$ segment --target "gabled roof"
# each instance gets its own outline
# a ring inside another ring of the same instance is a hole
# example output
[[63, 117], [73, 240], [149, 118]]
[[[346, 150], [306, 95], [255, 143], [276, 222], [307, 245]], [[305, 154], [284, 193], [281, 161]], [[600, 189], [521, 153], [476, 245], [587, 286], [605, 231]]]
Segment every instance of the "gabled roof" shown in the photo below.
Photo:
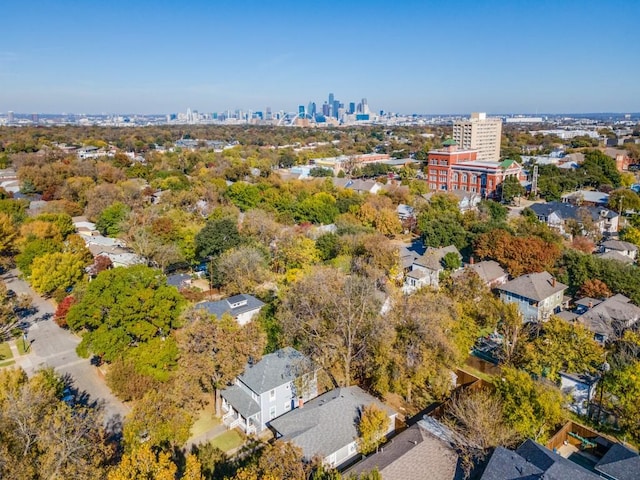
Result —
[[[207, 301], [197, 304], [196, 308], [205, 310], [210, 314], [214, 315], [219, 318], [226, 313], [230, 313], [234, 317], [250, 311], [256, 310], [264, 306], [263, 302], [251, 295], [246, 294], [242, 294], [218, 301]], [[246, 300], [244, 304], [234, 308], [230, 305]]]
[[178, 274], [167, 275], [167, 284], [175, 287], [179, 289], [183, 287], [187, 283], [191, 282], [191, 276], [187, 274], [178, 273]]
[[244, 417], [248, 418], [260, 412], [260, 407], [256, 401], [245, 391], [240, 387], [236, 385], [233, 385], [222, 391], [221, 395], [228, 403], [232, 405], [237, 412]]
[[605, 218], [609, 219], [619, 216], [616, 212], [603, 207], [583, 206], [578, 206], [568, 203], [554, 201], [552, 202], [532, 204], [530, 208], [539, 216], [548, 217], [554, 213], [561, 219], [566, 221], [570, 219], [581, 220], [581, 215], [587, 214], [595, 221], [601, 218]]
[[291, 441], [302, 449], [305, 459], [311, 459], [317, 455], [325, 457], [350, 444], [358, 438], [358, 422], [363, 408], [368, 405], [375, 404], [390, 415], [397, 413], [377, 399], [356, 386], [351, 386], [332, 390], [308, 402], [302, 407], [291, 411], [271, 421], [270, 426], [281, 435], [283, 441]]
[[507, 274], [505, 270], [496, 262], [492, 260], [486, 260], [488, 261], [483, 261], [473, 264], [467, 265], [466, 268], [470, 269], [476, 273], [484, 283], [489, 283], [493, 282]]
[[501, 447], [496, 448], [480, 480], [595, 480], [601, 477], [564, 458], [541, 445], [529, 439], [524, 442], [515, 452]]
[[568, 286], [556, 281], [552, 275], [546, 272], [523, 275], [498, 287], [498, 290], [512, 293], [531, 300], [537, 301], [541, 301], [551, 296], [568, 288]]
[[438, 248], [428, 247], [424, 254], [415, 260], [414, 263], [415, 264], [430, 270], [437, 271], [444, 268], [441, 263], [446, 254], [451, 253], [456, 253], [460, 258], [461, 256], [455, 245], [448, 245], [450, 246]]
[[634, 264], [634, 260], [630, 257], [619, 252], [619, 251], [612, 250], [610, 251], [598, 254], [596, 256], [603, 259], [616, 261], [628, 265]]
[[600, 244], [606, 249], [617, 251], [631, 251], [636, 252], [638, 251], [638, 247], [632, 243], [624, 241], [616, 240], [608, 240]]
[[614, 444], [601, 459], [595, 467], [596, 471], [603, 473], [616, 480], [633, 480], [638, 479], [640, 472], [640, 458], [636, 452], [620, 444]]
[[592, 308], [597, 305], [603, 302], [601, 301], [603, 300], [596, 299], [589, 297], [585, 297], [575, 301], [576, 306], [577, 305], [584, 306], [590, 308]]
[[253, 365], [248, 365], [245, 369], [244, 373], [238, 377], [240, 381], [246, 385], [254, 392], [259, 395], [294, 380], [303, 374], [310, 371], [313, 367], [308, 358], [298, 351], [291, 347], [286, 347], [270, 354], [264, 355], [260, 361]]
[[591, 331], [598, 334], [603, 334], [610, 338], [621, 334], [624, 329], [633, 326], [640, 318], [640, 307], [630, 303], [630, 299], [622, 295], [618, 294], [603, 301], [593, 307], [578, 317], [578, 321]]
[[395, 437], [387, 443], [376, 453], [371, 455], [348, 470], [344, 475], [356, 475], [369, 472], [376, 468], [385, 480], [425, 480], [425, 472], [429, 471], [429, 480], [451, 480], [455, 478], [458, 455], [449, 443], [439, 438], [430, 431], [430, 422], [438, 422], [430, 418], [419, 421]]
[[409, 249], [405, 246], [400, 246], [398, 253], [403, 268], [409, 268], [413, 263], [420, 255], [414, 251]]

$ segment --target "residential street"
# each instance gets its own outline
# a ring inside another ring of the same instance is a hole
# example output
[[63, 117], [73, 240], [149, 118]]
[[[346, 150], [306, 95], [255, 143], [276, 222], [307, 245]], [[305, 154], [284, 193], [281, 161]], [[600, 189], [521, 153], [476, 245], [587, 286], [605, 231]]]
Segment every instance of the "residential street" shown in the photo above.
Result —
[[[41, 367], [48, 366], [52, 367], [62, 375], [67, 375], [71, 378], [72, 388], [77, 390], [80, 398], [90, 403], [96, 401], [104, 403], [105, 417], [105, 424], [117, 426], [129, 409], [115, 397], [100, 376], [98, 369], [90, 364], [90, 360], [81, 358], [77, 355], [75, 349], [80, 339], [66, 330], [59, 328], [53, 321], [54, 308], [51, 303], [35, 293], [25, 281], [18, 278], [18, 270], [12, 270], [1, 275], [8, 289], [12, 289], [18, 294], [29, 294], [33, 300], [33, 306], [38, 309], [35, 314], [23, 319], [32, 325], [28, 328], [26, 342], [30, 343], [30, 354], [16, 358], [16, 365], [22, 367], [29, 375]], [[40, 320], [47, 313], [51, 314], [48, 320]], [[24, 341], [18, 338], [17, 342]]]

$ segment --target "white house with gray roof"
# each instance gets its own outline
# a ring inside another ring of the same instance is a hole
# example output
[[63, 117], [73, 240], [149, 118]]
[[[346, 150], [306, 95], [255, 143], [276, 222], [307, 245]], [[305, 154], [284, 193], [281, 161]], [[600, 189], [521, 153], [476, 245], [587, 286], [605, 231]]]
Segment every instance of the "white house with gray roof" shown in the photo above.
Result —
[[618, 339], [623, 335], [624, 331], [635, 327], [640, 319], [640, 307], [633, 304], [629, 298], [621, 294], [617, 294], [602, 301], [591, 299], [583, 299], [577, 302], [579, 315], [576, 321], [594, 333], [595, 340], [603, 344], [608, 341]]
[[404, 294], [410, 294], [424, 287], [429, 286], [438, 289], [440, 275], [445, 269], [443, 262], [445, 256], [449, 253], [456, 254], [461, 261], [462, 257], [454, 245], [449, 246], [440, 248], [428, 247], [424, 254], [414, 259], [408, 271], [405, 275], [404, 285], [402, 289]]
[[549, 319], [551, 315], [560, 311], [563, 303], [564, 291], [569, 287], [557, 281], [552, 275], [546, 272], [523, 275], [497, 287], [499, 293], [500, 299], [506, 303], [516, 303], [523, 316], [524, 322], [541, 321], [545, 321]]
[[222, 391], [223, 423], [229, 428], [237, 427], [249, 434], [262, 432], [269, 421], [298, 407], [301, 403], [317, 397], [317, 368], [301, 353], [289, 346], [272, 353], [265, 355], [259, 362], [247, 365], [243, 374], [236, 378], [235, 384]]
[[364, 407], [374, 404], [387, 413], [390, 421], [386, 435], [391, 434], [395, 429], [395, 420], [398, 413], [377, 399], [356, 386], [333, 389], [307, 403], [303, 407], [290, 412], [270, 422], [270, 427], [275, 433], [277, 438], [291, 442], [302, 449], [305, 460], [310, 461], [316, 457], [322, 458], [325, 464], [332, 467], [339, 467], [355, 457], [358, 453], [357, 441], [359, 437], [358, 426]]
[[629, 242], [617, 240], [606, 240], [601, 245], [601, 249], [603, 253], [615, 252], [620, 254], [629, 258], [632, 262], [636, 260], [637, 256], [638, 248], [635, 244]]
[[238, 294], [219, 301], [207, 301], [199, 303], [196, 308], [205, 310], [210, 314], [219, 318], [228, 313], [242, 326], [250, 322], [260, 311], [265, 304], [254, 296], [246, 294]]

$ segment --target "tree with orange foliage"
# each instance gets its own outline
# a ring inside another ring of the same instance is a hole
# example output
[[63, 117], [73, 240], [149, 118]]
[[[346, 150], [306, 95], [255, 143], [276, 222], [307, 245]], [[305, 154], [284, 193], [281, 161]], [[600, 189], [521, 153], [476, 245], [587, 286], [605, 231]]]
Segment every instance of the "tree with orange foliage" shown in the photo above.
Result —
[[588, 279], [583, 283], [578, 292], [578, 296], [583, 297], [589, 297], [598, 299], [602, 299], [607, 298], [612, 296], [612, 293], [607, 284], [602, 281], [598, 279]]
[[504, 230], [499, 229], [479, 235], [474, 242], [474, 254], [478, 257], [484, 259], [493, 259], [502, 265], [514, 277], [526, 274], [545, 271], [552, 267], [561, 254], [559, 247], [553, 243], [547, 242], [537, 237], [526, 236], [522, 237], [515, 236]]
[[593, 241], [588, 238], [584, 236], [575, 236], [571, 243], [571, 248], [575, 249], [584, 253], [590, 254], [595, 250], [595, 245]]

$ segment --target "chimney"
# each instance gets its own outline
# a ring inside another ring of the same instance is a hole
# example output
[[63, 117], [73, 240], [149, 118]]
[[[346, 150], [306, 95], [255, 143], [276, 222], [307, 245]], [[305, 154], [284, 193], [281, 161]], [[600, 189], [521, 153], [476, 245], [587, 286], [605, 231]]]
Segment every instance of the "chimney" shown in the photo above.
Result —
[[593, 302], [590, 301], [588, 304], [588, 308], [590, 309], [593, 308]]
[[556, 281], [555, 277], [552, 277], [552, 287], [554, 287], [555, 289], [556, 285]]
[[475, 261], [473, 256], [470, 256], [470, 260], [469, 263], [470, 265], [474, 265]]
[[299, 397], [298, 400], [298, 408], [303, 408], [304, 404], [304, 401], [302, 397]]

